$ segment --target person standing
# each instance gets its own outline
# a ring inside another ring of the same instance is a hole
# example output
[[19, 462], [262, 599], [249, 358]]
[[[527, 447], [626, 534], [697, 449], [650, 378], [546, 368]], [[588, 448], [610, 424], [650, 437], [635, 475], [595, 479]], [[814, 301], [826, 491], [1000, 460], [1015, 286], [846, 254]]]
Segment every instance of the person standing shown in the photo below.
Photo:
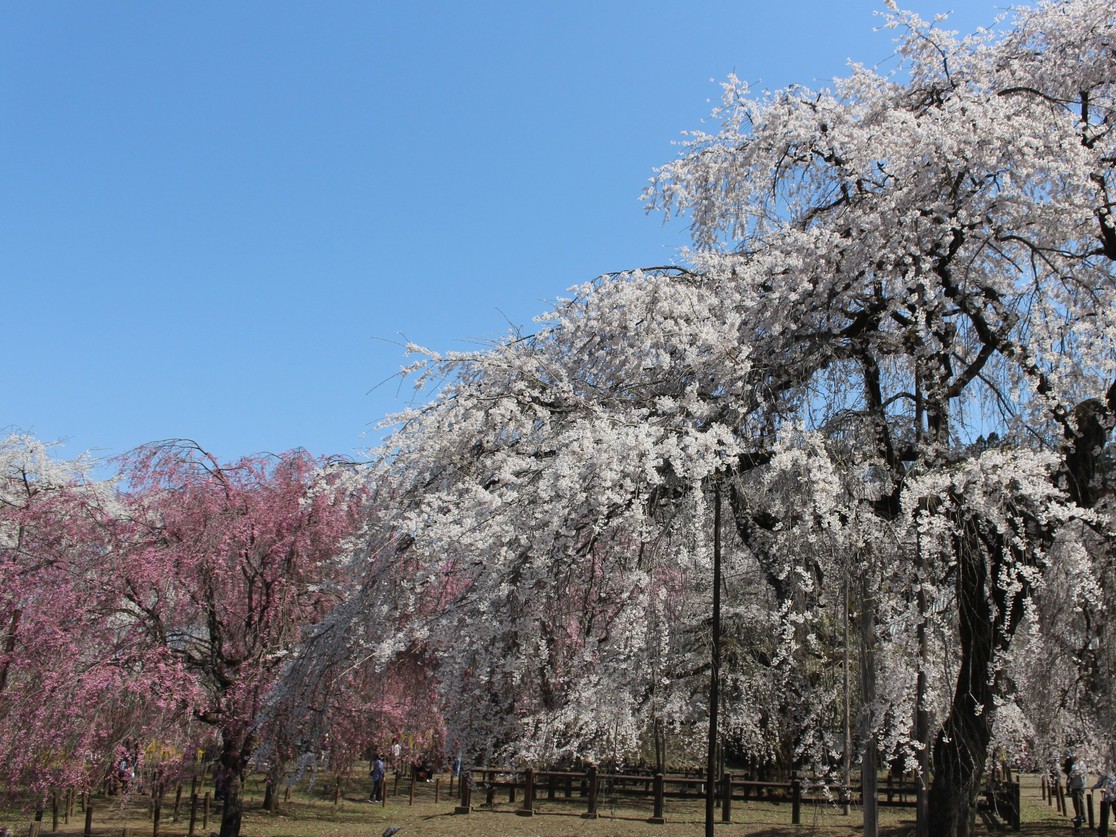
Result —
[[1079, 831], [1085, 820], [1085, 804], [1084, 797], [1088, 774], [1087, 767], [1082, 757], [1074, 753], [1067, 758], [1065, 768], [1067, 775], [1067, 788], [1070, 793], [1073, 805], [1074, 813], [1073, 823], [1075, 831]]
[[374, 802], [378, 802], [382, 801], [383, 795], [383, 782], [385, 774], [385, 765], [377, 752], [373, 757], [370, 773], [373, 786], [369, 801]]
[[1100, 775], [1093, 789], [1101, 789], [1100, 816], [1098, 828], [1098, 837], [1108, 837], [1109, 829], [1109, 819], [1112, 813], [1113, 804], [1116, 803], [1116, 771], [1110, 771], [1109, 773]]

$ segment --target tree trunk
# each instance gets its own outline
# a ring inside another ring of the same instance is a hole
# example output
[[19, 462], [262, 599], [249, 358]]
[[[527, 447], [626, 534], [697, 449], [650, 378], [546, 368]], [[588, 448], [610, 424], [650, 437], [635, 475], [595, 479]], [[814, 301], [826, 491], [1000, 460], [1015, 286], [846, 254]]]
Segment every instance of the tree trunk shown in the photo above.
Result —
[[274, 815], [280, 811], [280, 795], [279, 790], [285, 770], [285, 762], [276, 756], [270, 760], [268, 771], [263, 808]]
[[224, 777], [224, 799], [219, 837], [239, 837], [240, 833], [243, 809], [243, 790], [244, 772], [251, 753], [251, 743], [249, 737], [241, 728], [227, 728], [222, 731], [222, 749], [220, 761], [220, 768]]
[[957, 539], [957, 597], [959, 609], [959, 645], [961, 657], [956, 687], [949, 714], [937, 737], [933, 753], [933, 781], [929, 795], [929, 833], [939, 837], [970, 837], [973, 828], [976, 798], [981, 785], [988, 745], [991, 738], [995, 688], [992, 667], [997, 629], [987, 591], [988, 567], [972, 521], [967, 521]]

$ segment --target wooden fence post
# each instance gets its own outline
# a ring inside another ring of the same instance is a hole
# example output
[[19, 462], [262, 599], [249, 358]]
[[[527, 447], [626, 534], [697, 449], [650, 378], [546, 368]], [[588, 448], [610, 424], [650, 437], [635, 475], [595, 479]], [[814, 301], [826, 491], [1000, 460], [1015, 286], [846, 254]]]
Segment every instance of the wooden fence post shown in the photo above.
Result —
[[598, 770], [597, 765], [593, 764], [588, 767], [587, 776], [588, 810], [582, 817], [589, 819], [596, 819], [598, 815], [597, 807], [598, 801]]
[[525, 785], [524, 789], [523, 806], [515, 812], [521, 816], [533, 816], [534, 794], [534, 773], [533, 768], [528, 767], [525, 771], [524, 778]]
[[[440, 800], [440, 777], [435, 777], [434, 781], [434, 785], [435, 803], [438, 804]], [[452, 773], [451, 775], [451, 783], [452, 781]], [[452, 790], [451, 793], [452, 796]]]
[[664, 809], [664, 778], [662, 773], [656, 773], [653, 780], [654, 807], [653, 816], [647, 821], [652, 824], [665, 824]]
[[459, 785], [461, 797], [460, 804], [454, 809], [454, 814], [468, 814], [471, 809], [471, 772], [467, 774], [463, 772], [460, 778]]
[[726, 772], [722, 777], [722, 788], [721, 792], [722, 802], [722, 822], [731, 824], [732, 787], [732, 775]]
[[801, 821], [801, 781], [796, 777], [791, 781], [792, 805], [792, 825], [798, 825]]
[[1086, 795], [1088, 824], [1091, 831], [1095, 829], [1094, 813], [1093, 796], [1091, 792]]
[[210, 810], [210, 795], [208, 791], [204, 794], [203, 803], [203, 817], [202, 830], [205, 831], [208, 829], [208, 822]]
[[190, 802], [190, 813], [188, 831], [188, 837], [194, 837], [196, 822], [199, 797], [196, 791], [191, 793]]

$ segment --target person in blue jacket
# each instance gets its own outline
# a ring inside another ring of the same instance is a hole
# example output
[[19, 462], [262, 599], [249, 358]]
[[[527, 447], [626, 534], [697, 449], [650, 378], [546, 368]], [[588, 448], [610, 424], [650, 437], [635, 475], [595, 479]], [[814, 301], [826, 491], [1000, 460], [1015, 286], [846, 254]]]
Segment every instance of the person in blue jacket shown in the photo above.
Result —
[[374, 802], [382, 801], [383, 782], [385, 774], [385, 765], [378, 753], [373, 755], [373, 758], [370, 772], [373, 785], [372, 792], [369, 797], [369, 801]]

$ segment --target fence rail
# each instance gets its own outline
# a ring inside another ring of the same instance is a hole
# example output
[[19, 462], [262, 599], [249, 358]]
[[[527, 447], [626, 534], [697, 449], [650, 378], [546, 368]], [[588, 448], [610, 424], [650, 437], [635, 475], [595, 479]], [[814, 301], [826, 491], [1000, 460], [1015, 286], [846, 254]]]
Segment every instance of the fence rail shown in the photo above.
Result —
[[[706, 792], [706, 780], [702, 775], [655, 774], [648, 772], [615, 773], [603, 772], [592, 766], [583, 771], [538, 770], [485, 766], [466, 771], [460, 784], [460, 803], [454, 813], [468, 813], [472, 810], [474, 797], [483, 794], [483, 806], [494, 807], [498, 796], [511, 804], [520, 804], [515, 813], [524, 816], [534, 815], [536, 802], [541, 798], [554, 802], [578, 802], [585, 806], [583, 817], [596, 818], [601, 796], [651, 801], [654, 810], [648, 822], [663, 823], [666, 799], [702, 799]], [[792, 824], [801, 824], [801, 805], [837, 800], [845, 803], [862, 804], [861, 789], [794, 778], [788, 781], [744, 779], [726, 773], [715, 784], [714, 797], [721, 810], [721, 822], [731, 822], [734, 803], [763, 802], [790, 803]], [[989, 805], [1012, 826], [1019, 831], [1019, 783], [1003, 783], [995, 793], [988, 793]], [[913, 784], [896, 783], [890, 780], [879, 788], [877, 802], [881, 807], [914, 807], [918, 788]]]

